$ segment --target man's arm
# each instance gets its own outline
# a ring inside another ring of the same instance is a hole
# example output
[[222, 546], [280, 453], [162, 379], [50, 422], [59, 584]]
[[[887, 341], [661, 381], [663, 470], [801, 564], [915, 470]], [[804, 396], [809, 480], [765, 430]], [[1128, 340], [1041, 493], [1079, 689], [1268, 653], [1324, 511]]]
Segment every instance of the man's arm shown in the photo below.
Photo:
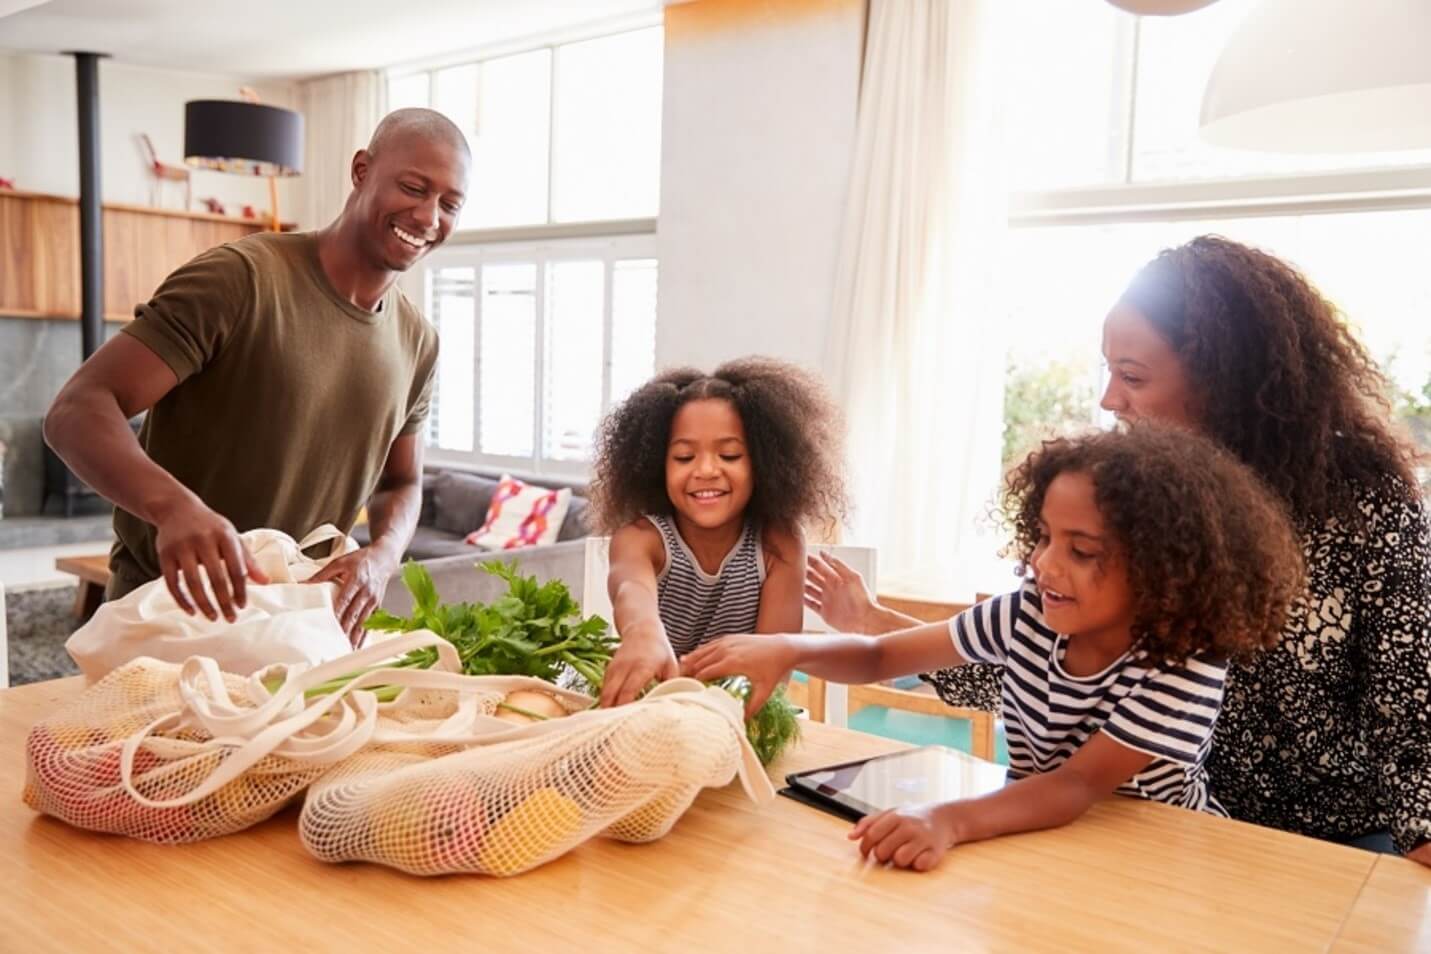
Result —
[[[123, 333], [108, 341], [69, 379], [53, 402], [44, 420], [44, 438], [75, 474], [115, 505], [156, 527], [156, 548], [165, 582], [179, 606], [191, 614], [196, 608], [211, 620], [220, 612], [232, 622], [236, 609], [246, 605], [245, 576], [267, 582], [230, 522], [212, 510], [144, 452], [127, 423], [129, 418], [152, 407], [179, 383], [176, 373], [144, 343]], [[198, 567], [205, 567], [218, 605], [217, 612], [201, 580]]]
[[391, 445], [376, 490], [368, 504], [371, 538], [369, 546], [332, 561], [310, 579], [310, 583], [339, 582], [339, 592], [334, 604], [335, 615], [355, 646], [361, 642], [364, 622], [380, 604], [388, 583], [412, 539], [421, 509], [421, 484], [423, 441], [419, 432], [398, 435]]

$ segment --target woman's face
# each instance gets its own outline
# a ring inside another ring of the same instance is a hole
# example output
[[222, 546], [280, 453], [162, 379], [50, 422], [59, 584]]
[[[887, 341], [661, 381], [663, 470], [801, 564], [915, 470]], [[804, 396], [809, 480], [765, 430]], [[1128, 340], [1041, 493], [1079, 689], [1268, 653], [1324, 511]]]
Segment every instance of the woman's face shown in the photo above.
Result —
[[1169, 343], [1144, 315], [1127, 303], [1120, 302], [1108, 313], [1103, 326], [1103, 353], [1110, 377], [1100, 404], [1123, 422], [1146, 420], [1184, 427], [1197, 431], [1202, 430], [1193, 389], [1179, 358]]

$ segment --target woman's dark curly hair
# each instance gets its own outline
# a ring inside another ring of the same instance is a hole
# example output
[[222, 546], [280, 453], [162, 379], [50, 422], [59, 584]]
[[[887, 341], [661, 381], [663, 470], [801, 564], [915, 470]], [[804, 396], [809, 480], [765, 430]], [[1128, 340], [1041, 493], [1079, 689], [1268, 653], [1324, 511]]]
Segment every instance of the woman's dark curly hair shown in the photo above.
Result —
[[1094, 485], [1094, 501], [1112, 542], [1102, 561], [1119, 561], [1126, 570], [1135, 606], [1133, 632], [1136, 649], [1155, 665], [1179, 665], [1195, 653], [1240, 660], [1278, 641], [1290, 604], [1304, 584], [1303, 554], [1285, 506], [1248, 467], [1206, 438], [1181, 429], [1140, 422], [1129, 429], [1047, 441], [1007, 475], [1002, 503], [1013, 532], [1013, 553], [1026, 567], [1039, 543], [1043, 503], [1050, 484], [1062, 473], [1087, 474]]
[[721, 364], [711, 375], [687, 367], [664, 372], [640, 388], [607, 415], [597, 436], [591, 503], [594, 524], [601, 532], [612, 532], [644, 514], [672, 514], [673, 508], [665, 489], [666, 458], [673, 419], [680, 406], [699, 399], [722, 399], [732, 402], [744, 425], [754, 484], [746, 516], [759, 526], [773, 526], [792, 531], [803, 526], [832, 531], [846, 516], [847, 502], [843, 470], [843, 425], [841, 416], [818, 379], [794, 365], [768, 358], [750, 357]]
[[1176, 352], [1194, 390], [1204, 431], [1248, 464], [1289, 503], [1297, 518], [1321, 521], [1333, 515], [1357, 521], [1356, 497], [1360, 489], [1379, 487], [1391, 476], [1414, 488], [1415, 452], [1391, 424], [1384, 376], [1326, 298], [1294, 267], [1268, 254], [1218, 236], [1204, 236], [1162, 253], [1139, 272], [1122, 299], [1148, 319]]

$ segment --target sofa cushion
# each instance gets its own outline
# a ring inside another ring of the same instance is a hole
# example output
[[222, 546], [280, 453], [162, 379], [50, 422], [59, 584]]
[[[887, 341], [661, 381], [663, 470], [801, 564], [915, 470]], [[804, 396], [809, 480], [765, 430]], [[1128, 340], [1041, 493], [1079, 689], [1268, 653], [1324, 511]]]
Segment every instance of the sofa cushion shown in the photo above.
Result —
[[[491, 602], [507, 592], [507, 584], [499, 578], [476, 568], [478, 562], [494, 558], [515, 565], [521, 574], [535, 576], [540, 584], [557, 578], [566, 583], [574, 599], [582, 603], [585, 578], [586, 542], [578, 540], [564, 543], [486, 554], [464, 545], [465, 555], [423, 562], [432, 577], [442, 602]], [[398, 573], [389, 582], [381, 607], [402, 616], [411, 613], [412, 600]]]
[[407, 549], [406, 558], [421, 561], [456, 555], [465, 555], [474, 561], [481, 556], [481, 551], [465, 543], [461, 536], [445, 532], [432, 527], [418, 526]]
[[570, 504], [556, 541], [561, 542], [581, 538], [587, 536], [589, 532], [585, 517], [589, 502], [586, 498], [573, 495], [570, 500]]
[[494, 495], [484, 523], [465, 538], [467, 543], [490, 550], [546, 545], [555, 543], [570, 505], [572, 492], [569, 488], [552, 489], [529, 483], [504, 475]]
[[422, 478], [422, 503], [418, 523], [423, 526], [434, 526], [436, 518], [436, 508], [435, 487], [441, 473], [430, 471], [424, 471]]
[[[418, 525], [403, 557], [404, 561], [411, 559], [420, 561], [461, 554], [466, 554], [475, 557], [480, 556], [480, 551], [464, 543], [460, 536], [426, 526]], [[350, 534], [359, 546], [366, 547], [372, 542], [369, 525], [359, 525], [354, 527]]]
[[452, 471], [439, 473], [433, 484], [434, 519], [431, 524], [435, 529], [463, 536], [482, 526], [487, 518], [491, 500], [499, 481], [477, 475]]

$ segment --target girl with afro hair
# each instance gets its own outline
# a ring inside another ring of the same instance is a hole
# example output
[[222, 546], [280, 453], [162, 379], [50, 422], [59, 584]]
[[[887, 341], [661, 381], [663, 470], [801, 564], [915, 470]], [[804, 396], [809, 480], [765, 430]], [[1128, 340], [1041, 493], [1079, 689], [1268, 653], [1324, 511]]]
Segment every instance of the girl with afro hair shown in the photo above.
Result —
[[720, 634], [798, 630], [803, 617], [804, 529], [832, 532], [846, 515], [840, 415], [817, 380], [797, 367], [771, 359], [754, 357], [724, 363], [709, 375], [688, 367], [664, 372], [634, 392], [605, 419], [598, 435], [592, 496], [593, 520], [599, 531], [611, 534], [608, 587], [621, 644], [607, 671], [600, 703], [617, 706], [636, 698], [652, 680], [678, 676], [677, 656]]

